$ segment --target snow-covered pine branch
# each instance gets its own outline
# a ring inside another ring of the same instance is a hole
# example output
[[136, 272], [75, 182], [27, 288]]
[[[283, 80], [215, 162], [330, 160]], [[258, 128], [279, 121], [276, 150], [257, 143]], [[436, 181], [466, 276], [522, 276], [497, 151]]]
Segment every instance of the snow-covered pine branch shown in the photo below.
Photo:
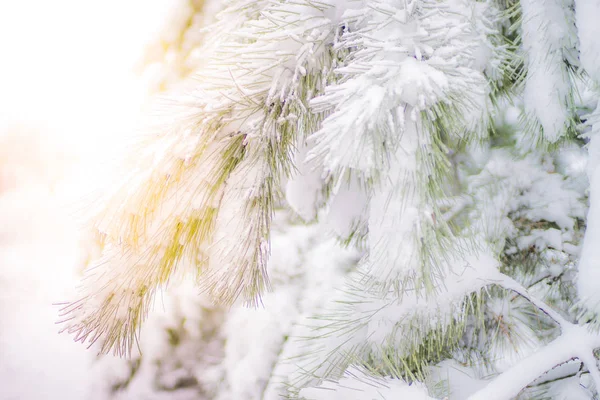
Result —
[[[103, 256], [89, 268], [80, 299], [63, 308], [69, 329], [78, 340], [101, 343], [101, 352], [130, 353], [156, 292], [181, 275], [195, 274], [197, 286], [215, 303], [234, 307], [215, 328], [224, 335], [221, 361], [211, 364], [210, 385], [209, 398], [263, 399], [392, 396], [423, 398], [530, 398], [561, 392], [567, 385], [544, 374], [560, 365], [579, 363], [581, 372], [568, 378], [579, 383], [582, 398], [591, 398], [600, 377], [594, 352], [598, 346], [595, 271], [595, 164], [600, 51], [591, 17], [599, 9], [588, 0], [565, 1], [383, 0], [229, 0], [202, 8], [195, 2], [187, 4], [172, 28], [182, 35], [172, 35], [159, 78], [168, 100], [159, 103], [159, 121], [143, 134], [122, 183], [104, 199], [92, 223], [102, 234]], [[289, 269], [268, 257], [281, 232], [273, 231], [272, 220], [287, 207], [309, 224], [298, 238], [302, 243]], [[328, 235], [339, 238], [340, 245], [329, 244], [318, 264], [305, 237], [318, 242]], [[588, 152], [591, 209], [586, 221], [587, 181], [583, 169]], [[451, 367], [469, 371], [469, 384], [461, 389]], [[272, 312], [268, 317], [242, 307], [237, 299]], [[363, 256], [338, 261], [342, 245]], [[222, 390], [215, 389], [218, 378], [225, 382]], [[214, 19], [208, 10], [220, 10]]]
[[576, 91], [575, 85], [578, 73], [577, 46], [577, 38], [572, 1], [558, 0], [554, 1], [520, 0], [521, 14], [520, 18], [521, 26], [520, 34], [523, 45], [522, 49], [525, 60], [527, 77], [523, 82], [524, 86], [523, 101], [531, 126], [526, 133], [532, 135], [535, 140], [540, 140], [539, 133], [535, 131], [541, 128], [542, 138], [553, 144], [574, 129], [577, 121], [574, 110]]
[[[298, 123], [310, 130], [317, 120], [304, 112], [309, 98], [325, 80], [321, 70], [331, 57], [325, 39], [332, 40], [335, 30], [324, 14], [326, 7], [306, 3], [289, 8], [272, 4], [242, 24], [233, 32], [221, 32], [224, 37], [217, 48], [208, 49], [209, 59], [195, 77], [200, 83], [187, 95], [168, 108], [175, 121], [157, 126], [158, 133], [147, 135], [141, 145], [139, 161], [131, 169], [130, 176], [107, 202], [98, 219], [108, 256], [89, 269], [94, 277], [84, 281], [84, 298], [65, 307], [63, 311], [69, 320], [68, 331], [75, 333], [78, 340], [103, 341], [102, 352], [114, 350], [121, 354], [128, 353], [157, 286], [165, 286], [180, 264], [190, 265], [215, 301], [231, 304], [242, 294], [246, 302], [255, 303], [268, 284], [265, 268], [268, 255], [270, 224], [280, 179], [291, 170], [291, 154]], [[294, 39], [290, 40], [290, 31], [281, 31], [282, 25], [294, 31]], [[234, 57], [242, 58], [233, 64]]]

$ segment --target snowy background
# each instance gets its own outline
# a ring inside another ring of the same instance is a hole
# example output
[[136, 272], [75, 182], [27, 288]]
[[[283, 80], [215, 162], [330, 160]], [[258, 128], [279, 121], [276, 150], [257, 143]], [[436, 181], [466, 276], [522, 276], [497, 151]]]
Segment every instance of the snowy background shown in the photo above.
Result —
[[95, 352], [73, 342], [71, 337], [58, 334], [58, 307], [51, 304], [65, 300], [76, 286], [84, 257], [72, 218], [73, 200], [81, 196], [100, 179], [103, 161], [117, 148], [144, 97], [143, 80], [133, 78], [135, 63], [144, 48], [144, 44], [159, 28], [166, 1], [147, 2], [137, 0], [96, 2], [63, 0], [51, 1], [0, 2], [0, 45], [2, 49], [0, 83], [0, 270], [0, 400], [67, 399], [90, 399], [92, 394], [102, 394], [99, 367], [95, 361]]

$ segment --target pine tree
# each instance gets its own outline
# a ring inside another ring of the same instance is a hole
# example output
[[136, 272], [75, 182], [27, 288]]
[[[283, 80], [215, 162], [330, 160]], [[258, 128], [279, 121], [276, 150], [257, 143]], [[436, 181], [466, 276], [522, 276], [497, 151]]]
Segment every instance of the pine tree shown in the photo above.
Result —
[[[448, 0], [264, 1], [228, 0], [220, 3], [182, 2], [181, 13], [162, 40], [157, 112], [122, 169], [128, 174], [89, 216], [92, 230], [97, 230], [103, 257], [91, 264], [79, 299], [63, 308], [67, 331], [105, 352], [130, 357], [142, 332], [142, 325], [158, 290], [183, 277], [195, 280], [199, 291], [211, 304], [197, 305], [199, 320], [191, 327], [181, 315], [165, 326], [172, 348], [211, 348], [216, 358], [197, 362], [205, 368], [194, 374], [187, 353], [152, 354], [161, 366], [188, 363], [186, 378], [164, 386], [170, 390], [191, 386], [206, 398], [265, 399], [403, 398], [426, 399], [597, 398], [600, 382], [596, 351], [600, 347], [596, 255], [597, 208], [596, 161], [599, 117], [600, 51], [595, 24], [600, 8], [593, 0]], [[134, 368], [113, 390], [126, 388], [147, 359], [134, 353]]]

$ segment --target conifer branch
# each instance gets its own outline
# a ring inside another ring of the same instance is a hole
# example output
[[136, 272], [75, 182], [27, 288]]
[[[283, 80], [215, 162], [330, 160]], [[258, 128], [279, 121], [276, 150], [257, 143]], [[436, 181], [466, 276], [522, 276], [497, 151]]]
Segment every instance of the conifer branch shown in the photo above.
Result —
[[555, 322], [563, 329], [574, 326], [574, 324], [566, 320], [557, 312], [545, 303], [534, 296], [532, 296], [526, 288], [510, 277], [500, 273], [500, 280], [496, 283], [507, 289], [515, 292], [527, 300], [531, 303]]

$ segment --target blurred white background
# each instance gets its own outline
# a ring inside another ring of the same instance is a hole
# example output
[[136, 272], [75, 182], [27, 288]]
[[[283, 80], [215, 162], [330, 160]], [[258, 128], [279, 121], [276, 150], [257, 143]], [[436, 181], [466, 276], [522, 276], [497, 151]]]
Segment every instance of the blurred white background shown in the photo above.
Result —
[[90, 399], [99, 394], [91, 363], [96, 353], [75, 342], [67, 335], [58, 335], [58, 307], [51, 304], [66, 299], [75, 288], [83, 255], [69, 205], [83, 196], [102, 178], [105, 162], [119, 149], [124, 137], [132, 132], [137, 113], [146, 96], [145, 83], [136, 72], [136, 65], [148, 43], [158, 34], [171, 2], [167, 0], [107, 0], [103, 1], [71, 0], [0, 1], [0, 400]]

